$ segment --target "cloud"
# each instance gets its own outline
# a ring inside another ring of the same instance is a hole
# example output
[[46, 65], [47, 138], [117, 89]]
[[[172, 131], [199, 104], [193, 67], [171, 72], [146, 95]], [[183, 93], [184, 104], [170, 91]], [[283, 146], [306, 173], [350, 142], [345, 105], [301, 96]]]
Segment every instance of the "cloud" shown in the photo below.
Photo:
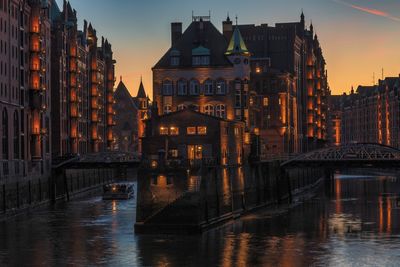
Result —
[[390, 14], [381, 10], [369, 8], [361, 6], [348, 3], [344, 1], [338, 0], [333, 0], [334, 2], [342, 4], [357, 10], [370, 14], [382, 17], [395, 21], [400, 22], [400, 17], [397, 17]]

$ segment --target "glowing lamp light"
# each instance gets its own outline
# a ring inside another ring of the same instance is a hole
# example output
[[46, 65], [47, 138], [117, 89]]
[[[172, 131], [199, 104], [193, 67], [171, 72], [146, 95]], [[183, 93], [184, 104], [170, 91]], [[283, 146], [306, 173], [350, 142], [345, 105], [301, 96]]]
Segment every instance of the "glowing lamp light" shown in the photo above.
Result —
[[153, 160], [151, 163], [151, 168], [153, 168], [153, 169], [157, 168], [158, 164], [156, 160]]

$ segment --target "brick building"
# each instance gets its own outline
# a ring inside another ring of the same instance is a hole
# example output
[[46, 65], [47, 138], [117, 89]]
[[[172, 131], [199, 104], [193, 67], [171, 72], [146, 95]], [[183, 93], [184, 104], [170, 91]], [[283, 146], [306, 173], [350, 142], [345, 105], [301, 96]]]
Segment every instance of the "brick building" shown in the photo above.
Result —
[[141, 81], [136, 98], [132, 97], [129, 92], [129, 91], [123, 82], [122, 77], [114, 93], [114, 101], [115, 99], [114, 109], [116, 113], [115, 118], [116, 125], [113, 129], [114, 139], [115, 139], [114, 150], [141, 153], [142, 149], [140, 138], [144, 136], [145, 126], [145, 120], [150, 116], [150, 101], [146, 94], [142, 81]]
[[[327, 140], [327, 136], [326, 132], [327, 128], [326, 122], [327, 116], [327, 98], [330, 93], [327, 81], [327, 74], [325, 68], [325, 62], [320, 44], [317, 36], [314, 32], [312, 23], [308, 29], [306, 27], [304, 14], [301, 14], [300, 22], [277, 23], [272, 27], [267, 24], [255, 25], [238, 25], [243, 38], [252, 55], [251, 61], [256, 61], [268, 59], [270, 63], [265, 66], [283, 72], [287, 72], [292, 75], [295, 85], [295, 97], [297, 101], [297, 125], [298, 147], [294, 151], [308, 151], [323, 146]], [[223, 34], [228, 38], [232, 35], [232, 23], [229, 18], [223, 22]]]
[[331, 130], [330, 128], [331, 143], [337, 144], [340, 139], [340, 144], [359, 143], [377, 143], [394, 147], [400, 149], [400, 134], [399, 129], [400, 125], [399, 121], [400, 109], [400, 77], [388, 77], [379, 81], [377, 85], [367, 86], [358, 86], [356, 90], [351, 89], [350, 93], [332, 97], [330, 104], [330, 110], [331, 114], [330, 119]]
[[245, 123], [241, 121], [234, 121], [198, 112], [191, 108], [187, 108], [179, 111], [160, 115], [155, 111], [151, 119], [147, 120], [146, 135], [142, 138], [143, 142], [143, 151], [144, 159], [161, 163], [165, 160], [180, 160], [181, 166], [187, 163], [200, 162], [217, 163], [223, 165], [241, 165], [246, 157], [246, 151], [243, 137], [243, 133], [245, 129]]
[[52, 141], [52, 151], [54, 158], [72, 154], [82, 154], [110, 150], [114, 140], [111, 128], [114, 126], [113, 109], [114, 67], [115, 63], [111, 46], [108, 41], [102, 38], [100, 46], [98, 46], [98, 37], [95, 29], [84, 20], [83, 30], [78, 30], [76, 11], [72, 9], [69, 2], [65, 1], [61, 12], [55, 3], [52, 12], [52, 57], [53, 69], [52, 86], [53, 90], [52, 103], [54, 111], [52, 115], [53, 132]]

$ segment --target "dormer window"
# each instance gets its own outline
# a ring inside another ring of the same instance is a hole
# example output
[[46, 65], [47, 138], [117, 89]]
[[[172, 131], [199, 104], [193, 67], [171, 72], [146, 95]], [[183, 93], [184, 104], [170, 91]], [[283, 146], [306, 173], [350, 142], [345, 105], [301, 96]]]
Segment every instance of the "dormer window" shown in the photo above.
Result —
[[178, 50], [174, 49], [172, 51], [171, 49], [170, 56], [170, 65], [173, 66], [179, 66], [180, 64], [180, 52]]
[[210, 65], [210, 50], [200, 45], [192, 50], [192, 65], [195, 66], [206, 66]]

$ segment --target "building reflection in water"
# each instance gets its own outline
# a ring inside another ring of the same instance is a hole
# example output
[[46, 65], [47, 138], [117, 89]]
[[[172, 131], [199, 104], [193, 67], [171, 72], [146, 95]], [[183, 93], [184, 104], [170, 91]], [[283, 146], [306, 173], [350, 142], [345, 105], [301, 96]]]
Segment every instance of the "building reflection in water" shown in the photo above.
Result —
[[[72, 265], [149, 266], [328, 266], [352, 265], [357, 258], [357, 265], [369, 265], [372, 255], [379, 253], [380, 257], [373, 259], [377, 266], [395, 266], [399, 261], [400, 242], [396, 241], [400, 233], [400, 211], [395, 203], [400, 191], [400, 180], [392, 177], [336, 177], [330, 187], [334, 192], [321, 189], [317, 197], [285, 212], [272, 215], [270, 210], [263, 210], [207, 232], [201, 235], [185, 236], [135, 235], [133, 231], [135, 201], [110, 202], [96, 201], [71, 202], [65, 207], [55, 208], [27, 219], [15, 219], [0, 224], [0, 266], [47, 265], [59, 266]], [[232, 188], [238, 190], [244, 186], [239, 174], [235, 170], [230, 178], [229, 171], [225, 170], [222, 174], [222, 183], [219, 185], [224, 194]]]

